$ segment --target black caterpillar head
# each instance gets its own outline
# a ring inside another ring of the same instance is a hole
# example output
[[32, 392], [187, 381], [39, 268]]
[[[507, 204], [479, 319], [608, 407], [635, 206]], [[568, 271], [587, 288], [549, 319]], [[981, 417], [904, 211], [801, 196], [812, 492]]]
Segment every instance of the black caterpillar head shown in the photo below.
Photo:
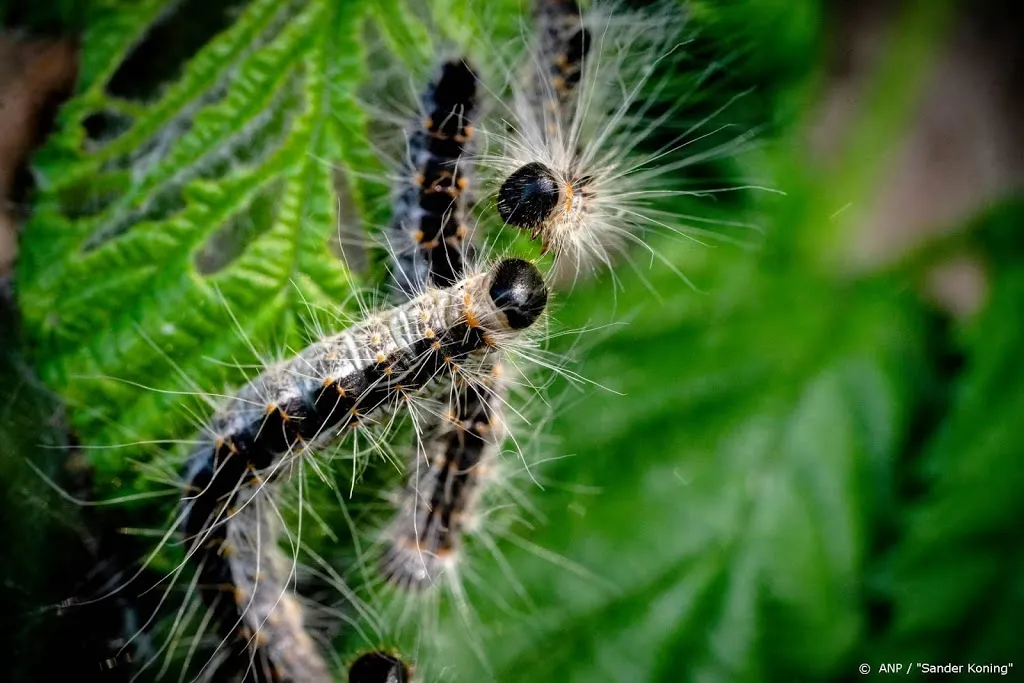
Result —
[[561, 194], [558, 179], [552, 170], [540, 162], [532, 162], [521, 167], [514, 172], [504, 181], [499, 190], [497, 205], [499, 215], [506, 224], [524, 229], [535, 230], [549, 217], [559, 202]]
[[505, 314], [510, 327], [517, 330], [526, 328], [533, 324], [545, 309], [548, 296], [547, 289], [542, 276], [536, 266], [525, 260], [514, 258], [501, 261], [493, 271], [489, 292], [494, 305]]
[[411, 668], [395, 655], [382, 651], [372, 651], [359, 656], [349, 667], [348, 674], [348, 683], [408, 683], [411, 679]]

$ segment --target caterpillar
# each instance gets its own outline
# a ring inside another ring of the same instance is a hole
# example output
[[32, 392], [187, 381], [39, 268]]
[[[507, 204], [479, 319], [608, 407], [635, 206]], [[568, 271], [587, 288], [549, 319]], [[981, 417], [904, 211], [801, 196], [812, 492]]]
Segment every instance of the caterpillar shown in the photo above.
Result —
[[[737, 153], [748, 145], [755, 131], [733, 135], [728, 124], [712, 124], [731, 101], [675, 134], [664, 130], [689, 100], [686, 95], [660, 111], [654, 108], [658, 93], [668, 88], [677, 71], [672, 67], [686, 58], [683, 52], [685, 15], [677, 3], [662, 3], [651, 10], [610, 11], [599, 4], [582, 13], [572, 0], [538, 0], [535, 20], [538, 37], [527, 50], [525, 85], [514, 86], [505, 111], [511, 123], [506, 129], [484, 130], [496, 149], [477, 158], [494, 178], [497, 211], [504, 224], [525, 231], [541, 244], [542, 253], [552, 252], [557, 266], [575, 277], [602, 266], [613, 274], [612, 255], [625, 255], [631, 243], [644, 247], [654, 259], [665, 260], [645, 241], [652, 232], [695, 240], [705, 237], [735, 242], [730, 229], [754, 227], [677, 213], [663, 208], [664, 200], [682, 197], [702, 197], [760, 187], [750, 185], [720, 186], [681, 177], [681, 172], [709, 160]], [[720, 68], [710, 63], [697, 76], [691, 94]]]
[[434, 586], [443, 572], [451, 566], [457, 556], [462, 535], [469, 525], [475, 499], [488, 477], [490, 464], [504, 438], [500, 415], [505, 394], [500, 375], [502, 365], [495, 363], [488, 378], [478, 383], [457, 382], [448, 417], [425, 441], [426, 473], [422, 472], [419, 460], [414, 464], [396, 517], [388, 531], [389, 545], [379, 563], [385, 579], [400, 589], [422, 591]]
[[414, 127], [407, 134], [407, 156], [403, 180], [394, 196], [392, 222], [387, 236], [394, 254], [393, 287], [396, 296], [403, 299], [426, 284], [440, 287], [449, 286], [462, 277], [467, 259], [472, 259], [472, 247], [467, 239], [469, 230], [465, 222], [465, 192], [470, 181], [466, 158], [473, 134], [472, 118], [476, 107], [476, 74], [467, 61], [462, 59], [443, 62], [439, 75], [422, 96], [421, 105], [426, 117], [421, 126]]
[[566, 118], [571, 114], [574, 97], [583, 74], [583, 66], [590, 47], [591, 38], [589, 29], [583, 24], [580, 10], [575, 0], [537, 0], [534, 9], [534, 23], [537, 36], [532, 77], [527, 79], [527, 92], [532, 102], [532, 108], [544, 117], [546, 133], [554, 138], [572, 122]]
[[[299, 681], [311, 683], [328, 683], [332, 681], [327, 665], [307, 631], [303, 606], [289, 587], [295, 567], [277, 545], [278, 534], [274, 515], [263, 507], [270, 504], [257, 479], [252, 485], [240, 487], [234, 496], [235, 511], [229, 512], [230, 521], [213, 528], [206, 536], [198, 575], [200, 591], [213, 617], [219, 620], [224, 631], [252, 645], [246, 668], [259, 681]], [[197, 481], [210, 485], [205, 476]]]
[[[503, 259], [483, 273], [470, 276], [447, 289], [430, 289], [407, 303], [371, 317], [341, 333], [315, 342], [295, 357], [271, 367], [236, 393], [211, 421], [207, 430], [214, 438], [194, 451], [187, 467], [188, 494], [182, 500], [184, 530], [191, 558], [199, 564], [200, 593], [228, 635], [246, 636], [259, 669], [271, 681], [326, 680], [327, 668], [304, 633], [301, 608], [288, 592], [279, 557], [264, 550], [275, 547], [276, 535], [265, 510], [259, 510], [271, 483], [287, 474], [310, 450], [374, 420], [436, 384], [452, 381], [453, 376], [472, 383], [472, 375], [537, 320], [547, 305], [547, 289], [537, 267], [520, 259]], [[224, 600], [225, 588], [233, 599]]]

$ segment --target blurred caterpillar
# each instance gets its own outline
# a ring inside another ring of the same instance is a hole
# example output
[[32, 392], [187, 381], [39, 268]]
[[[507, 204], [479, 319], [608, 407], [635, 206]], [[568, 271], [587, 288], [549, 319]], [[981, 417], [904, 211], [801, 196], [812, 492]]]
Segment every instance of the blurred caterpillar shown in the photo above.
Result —
[[309, 451], [361, 426], [372, 424], [381, 414], [398, 409], [435, 385], [445, 385], [455, 378], [470, 383], [480, 368], [490, 367], [490, 357], [505, 350], [544, 312], [548, 293], [537, 267], [516, 258], [498, 261], [487, 272], [471, 275], [447, 289], [430, 289], [405, 304], [370, 317], [342, 333], [317, 341], [293, 358], [271, 367], [236, 393], [208, 425], [213, 441], [197, 448], [191, 456], [186, 474], [189, 494], [182, 498], [183, 526], [191, 558], [199, 564], [198, 589], [228, 638], [239, 636], [247, 639], [255, 675], [269, 681], [330, 681], [327, 667], [304, 630], [301, 606], [288, 589], [289, 578], [276, 545], [274, 522], [261, 505], [273, 506], [269, 496], [275, 480], [286, 477]]
[[553, 139], [570, 126], [573, 104], [591, 42], [590, 30], [583, 24], [580, 9], [574, 0], [538, 0], [534, 9], [534, 19], [536, 43], [532, 66], [535, 78], [527, 79], [526, 88], [532, 110], [543, 117], [546, 134]]
[[454, 569], [462, 536], [471, 525], [474, 503], [492, 470], [491, 462], [500, 448], [504, 435], [501, 415], [505, 393], [500, 380], [501, 364], [495, 363], [489, 377], [478, 383], [458, 382], [453, 391], [453, 399], [446, 420], [424, 439], [425, 472], [417, 457], [403, 495], [399, 497], [398, 513], [387, 532], [389, 544], [380, 562], [385, 579], [402, 590], [422, 591], [433, 587], [445, 571]]
[[462, 277], [467, 259], [472, 258], [472, 245], [466, 240], [469, 232], [465, 222], [465, 191], [470, 181], [467, 156], [473, 134], [472, 117], [476, 108], [476, 73], [465, 60], [451, 60], [441, 66], [439, 75], [422, 96], [420, 103], [427, 119], [407, 132], [407, 157], [402, 182], [394, 196], [392, 221], [387, 235], [394, 257], [393, 288], [399, 298], [404, 299], [428, 284], [441, 287], [449, 286]]
[[[685, 95], [652, 116], [659, 93], [667, 89], [677, 69], [661, 68], [665, 59], [675, 64], [686, 18], [678, 3], [664, 3], [652, 10], [623, 10], [596, 6], [583, 13], [572, 0], [538, 0], [534, 17], [536, 35], [528, 49], [525, 71], [507, 106], [509, 129], [489, 131], [499, 150], [480, 155], [478, 161], [498, 177], [497, 210], [504, 223], [528, 231], [533, 239], [541, 239], [543, 253], [549, 252], [575, 277], [599, 265], [612, 269], [612, 255], [625, 253], [631, 243], [642, 245], [655, 258], [664, 259], [644, 240], [651, 231], [694, 239], [696, 234], [725, 239], [729, 237], [691, 223], [715, 223], [711, 219], [680, 215], [662, 208], [659, 203], [667, 198], [709, 195], [748, 188], [744, 186], [681, 189], [680, 170], [741, 150], [753, 131], [718, 139], [729, 125], [703, 130], [730, 102], [662, 142], [667, 128], [688, 99]], [[694, 90], [719, 68], [712, 63], [698, 77]], [[691, 154], [686, 149], [699, 140], [709, 146]], [[640, 152], [646, 145], [655, 151]]]

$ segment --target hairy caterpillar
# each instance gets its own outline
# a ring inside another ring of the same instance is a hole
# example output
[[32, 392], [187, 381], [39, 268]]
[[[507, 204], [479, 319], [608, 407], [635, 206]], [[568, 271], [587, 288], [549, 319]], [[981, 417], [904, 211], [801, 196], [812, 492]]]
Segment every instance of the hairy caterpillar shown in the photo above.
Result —
[[527, 86], [533, 109], [544, 117], [546, 134], [555, 137], [572, 122], [566, 119], [572, 110], [572, 102], [583, 74], [583, 66], [590, 47], [591, 38], [589, 29], [583, 25], [580, 9], [574, 0], [537, 0], [534, 9], [534, 21], [537, 38], [533, 65], [536, 77], [528, 79]]
[[251, 644], [248, 669], [258, 681], [301, 681], [311, 683], [328, 683], [332, 680], [327, 665], [306, 629], [304, 609], [289, 585], [293, 580], [294, 566], [277, 545], [277, 524], [272, 512], [263, 508], [270, 505], [269, 492], [260, 490], [261, 483], [257, 478], [251, 485], [240, 487], [233, 497], [237, 510], [229, 512], [230, 519], [212, 529], [206, 536], [198, 574], [200, 590], [213, 617], [221, 622], [222, 631]]
[[[714, 219], [682, 215], [663, 208], [662, 202], [671, 198], [707, 196], [750, 188], [746, 186], [718, 187], [702, 181], [696, 189], [683, 189], [692, 180], [679, 177], [683, 169], [742, 150], [754, 133], [727, 134], [730, 125], [711, 125], [728, 103], [676, 133], [665, 133], [691, 95], [718, 69], [717, 63], [704, 66], [690, 92], [661, 110], [654, 107], [658, 94], [669, 88], [683, 54], [685, 16], [679, 5], [663, 3], [654, 10], [622, 10], [597, 6], [582, 13], [572, 0], [538, 0], [535, 22], [536, 38], [529, 47], [522, 84], [513, 86], [506, 112], [511, 126], [487, 131], [498, 149], [477, 159], [497, 177], [497, 210], [504, 223], [526, 231], [574, 277], [597, 266], [612, 267], [612, 254], [624, 254], [630, 244], [640, 244], [656, 259], [660, 255], [644, 241], [651, 232], [697, 240], [699, 235], [724, 240], [734, 239], [722, 231], [701, 227]], [[723, 222], [721, 227], [752, 227]]]
[[380, 562], [382, 571], [387, 580], [401, 589], [424, 590], [435, 585], [441, 574], [454, 560], [459, 549], [461, 537], [468, 525], [475, 499], [489, 474], [490, 463], [504, 438], [500, 415], [505, 393], [500, 382], [500, 364], [494, 364], [490, 378], [475, 384], [460, 382], [453, 392], [454, 398], [450, 413], [433, 434], [425, 438], [426, 473], [419, 461], [414, 463], [398, 513], [388, 532], [390, 544]]
[[441, 66], [439, 75], [422, 96], [421, 106], [426, 113], [426, 120], [408, 132], [405, 177], [394, 197], [392, 223], [387, 236], [394, 254], [393, 288], [399, 296], [405, 298], [425, 285], [448, 286], [461, 278], [472, 247], [467, 241], [468, 231], [466, 224], [464, 193], [470, 180], [465, 159], [473, 133], [472, 118], [476, 105], [476, 74], [465, 60], [451, 60]]
[[[191, 494], [183, 498], [183, 525], [193, 559], [199, 562], [200, 592], [213, 613], [227, 612], [225, 631], [245, 635], [269, 680], [321, 680], [327, 670], [303, 632], [301, 608], [287, 593], [288, 579], [280, 577], [280, 558], [264, 549], [276, 547], [273, 525], [259, 505], [267, 500], [268, 484], [287, 473], [309, 450], [362, 425], [372, 423], [380, 413], [397, 408], [416, 393], [453, 376], [471, 380], [474, 364], [482, 364], [537, 320], [547, 304], [547, 290], [536, 266], [518, 259], [504, 259], [482, 274], [471, 276], [448, 289], [430, 290], [405, 304], [372, 317], [339, 334], [318, 341], [293, 358], [268, 369], [231, 398], [209, 425], [212, 442], [198, 447], [191, 457], [186, 476]], [[232, 599], [224, 600], [225, 587]]]

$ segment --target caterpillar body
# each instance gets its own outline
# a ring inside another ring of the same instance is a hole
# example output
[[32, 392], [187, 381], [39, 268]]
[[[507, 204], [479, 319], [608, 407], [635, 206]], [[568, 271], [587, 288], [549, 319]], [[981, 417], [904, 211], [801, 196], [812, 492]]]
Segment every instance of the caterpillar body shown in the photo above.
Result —
[[395, 194], [392, 220], [388, 236], [394, 256], [393, 288], [399, 297], [406, 298], [426, 285], [446, 287], [462, 278], [467, 260], [472, 258], [472, 247], [468, 240], [469, 230], [466, 224], [465, 193], [471, 180], [467, 158], [474, 131], [472, 121], [476, 108], [476, 74], [466, 60], [450, 60], [441, 65], [439, 77], [424, 92], [421, 103], [426, 119], [407, 134], [407, 156], [403, 182]]
[[[256, 681], [307, 683], [333, 683], [328, 666], [308, 632], [303, 606], [289, 585], [294, 575], [294, 566], [277, 545], [278, 532], [275, 515], [264, 507], [268, 504], [264, 493], [255, 482], [238, 490], [234, 502], [237, 507], [230, 522], [214, 527], [206, 545], [208, 551], [200, 566], [199, 583], [209, 609], [221, 625], [221, 630], [251, 645], [247, 670]], [[210, 552], [215, 548], [219, 556], [211, 558]]]
[[458, 382], [449, 416], [425, 442], [426, 473], [418, 461], [414, 463], [397, 515], [388, 533], [390, 544], [380, 562], [384, 577], [397, 588], [416, 591], [431, 588], [458, 554], [462, 536], [468, 527], [476, 498], [488, 478], [490, 463], [500, 447], [504, 437], [500, 416], [504, 393], [500, 375], [500, 364], [495, 364], [488, 379], [474, 383]]
[[575, 0], [538, 0], [534, 9], [534, 23], [537, 36], [537, 53], [534, 58], [534, 73], [526, 85], [532, 89], [531, 96], [535, 110], [542, 112], [545, 119], [545, 127], [549, 135], [556, 136], [559, 130], [565, 130], [571, 122], [565, 118], [571, 115], [573, 100], [583, 73], [584, 64], [591, 43], [590, 30], [583, 24], [580, 10]]
[[[536, 266], [518, 259], [504, 259], [484, 273], [471, 276], [446, 289], [432, 289], [402, 305], [369, 318], [342, 333], [317, 341], [293, 358], [272, 367], [243, 387], [209, 423], [213, 441], [194, 450], [186, 472], [189, 494], [182, 498], [183, 526], [192, 557], [199, 565], [200, 593], [229, 636], [242, 635], [252, 646], [252, 659], [268, 681], [327, 680], [327, 669], [304, 631], [301, 607], [288, 589], [281, 566], [274, 525], [261, 505], [276, 478], [286, 477], [293, 466], [312, 449], [376, 419], [434, 385], [444, 385], [482, 365], [536, 321], [547, 304], [547, 289]], [[224, 600], [227, 591], [234, 600]]]

